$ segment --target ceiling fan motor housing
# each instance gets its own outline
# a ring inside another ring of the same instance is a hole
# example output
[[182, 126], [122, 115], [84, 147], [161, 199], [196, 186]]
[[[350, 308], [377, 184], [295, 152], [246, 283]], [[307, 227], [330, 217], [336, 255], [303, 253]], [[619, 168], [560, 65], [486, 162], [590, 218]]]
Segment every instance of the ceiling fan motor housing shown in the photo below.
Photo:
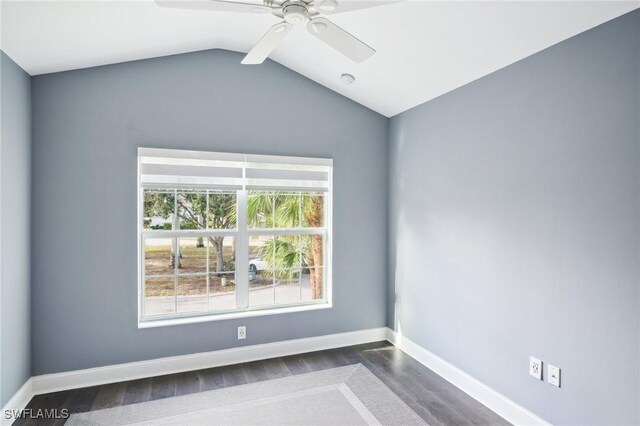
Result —
[[305, 3], [299, 2], [288, 2], [283, 5], [282, 10], [284, 17], [285, 21], [292, 24], [298, 24], [307, 22], [309, 19], [309, 15], [307, 7]]

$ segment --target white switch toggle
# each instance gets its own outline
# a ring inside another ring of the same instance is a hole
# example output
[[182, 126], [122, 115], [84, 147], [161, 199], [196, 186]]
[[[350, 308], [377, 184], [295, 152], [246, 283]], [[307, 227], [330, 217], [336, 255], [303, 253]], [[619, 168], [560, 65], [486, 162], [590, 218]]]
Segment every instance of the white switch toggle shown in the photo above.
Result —
[[532, 356], [530, 358], [529, 374], [539, 380], [543, 379], [542, 378], [542, 361]]
[[547, 379], [549, 383], [558, 387], [560, 387], [560, 376], [561, 372], [560, 368], [549, 364], [547, 370]]

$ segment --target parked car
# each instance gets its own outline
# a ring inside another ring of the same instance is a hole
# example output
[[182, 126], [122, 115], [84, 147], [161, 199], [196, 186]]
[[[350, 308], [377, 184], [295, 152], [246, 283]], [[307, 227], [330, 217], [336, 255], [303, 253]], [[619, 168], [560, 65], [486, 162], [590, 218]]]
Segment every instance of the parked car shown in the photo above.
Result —
[[257, 258], [249, 261], [249, 271], [254, 274], [258, 272], [269, 268], [267, 262], [259, 258]]

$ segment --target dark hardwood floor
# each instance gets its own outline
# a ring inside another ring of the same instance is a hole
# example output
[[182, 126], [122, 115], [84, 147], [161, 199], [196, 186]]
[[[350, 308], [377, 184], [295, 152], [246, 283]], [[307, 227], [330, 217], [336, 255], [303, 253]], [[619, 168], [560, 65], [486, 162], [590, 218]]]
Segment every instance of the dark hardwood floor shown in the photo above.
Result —
[[[83, 412], [221, 388], [359, 363], [363, 364], [370, 370], [431, 426], [450, 425], [506, 425], [510, 424], [493, 412], [458, 389], [418, 362], [387, 342], [373, 343], [241, 364], [104, 385], [34, 396], [26, 408], [39, 409], [67, 408], [70, 413]], [[65, 420], [18, 419], [16, 425], [54, 424], [59, 425], [64, 424]]]

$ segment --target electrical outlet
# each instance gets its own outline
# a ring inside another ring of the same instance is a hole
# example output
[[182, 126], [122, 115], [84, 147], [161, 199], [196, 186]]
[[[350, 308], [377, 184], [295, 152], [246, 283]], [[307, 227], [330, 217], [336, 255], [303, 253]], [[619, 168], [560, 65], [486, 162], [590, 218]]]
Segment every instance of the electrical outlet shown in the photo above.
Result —
[[542, 361], [532, 356], [530, 357], [529, 374], [539, 380], [543, 379], [542, 378]]
[[547, 382], [555, 386], [560, 387], [560, 375], [561, 371], [560, 368], [549, 364], [547, 368]]
[[246, 326], [239, 326], [237, 329], [237, 339], [239, 340], [246, 339]]

